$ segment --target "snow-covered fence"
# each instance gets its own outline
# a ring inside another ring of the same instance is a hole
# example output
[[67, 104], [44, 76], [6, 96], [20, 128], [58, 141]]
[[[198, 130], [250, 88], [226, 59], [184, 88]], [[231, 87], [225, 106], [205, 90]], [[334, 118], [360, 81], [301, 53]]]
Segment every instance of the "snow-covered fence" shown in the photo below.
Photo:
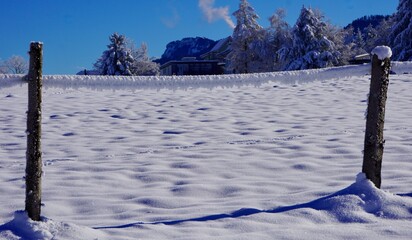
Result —
[[[259, 85], [271, 82], [277, 82], [287, 84], [292, 84], [319, 81], [325, 81], [364, 76], [370, 74], [370, 64], [352, 65], [340, 67], [317, 69], [295, 71], [275, 72], [248, 74], [196, 76], [101, 76], [57, 75], [43, 75], [43, 84], [45, 88], [56, 88], [71, 89], [84, 88], [96, 90], [124, 90], [147, 89], [181, 89], [204, 88], [229, 87], [235, 87], [245, 85]], [[23, 75], [0, 75], [0, 89], [14, 87], [25, 83]], [[406, 73], [412, 73], [412, 62], [394, 62], [391, 70], [399, 74]]]
[[41, 140], [41, 119], [42, 111], [41, 107], [42, 99], [42, 64], [43, 58], [42, 54], [43, 44], [38, 42], [32, 42], [30, 46], [30, 61], [29, 72], [27, 77], [28, 83], [28, 100], [27, 123], [27, 141], [26, 164], [26, 173], [25, 177], [26, 183], [26, 192], [25, 209], [31, 219], [35, 221], [39, 221], [41, 212], [41, 187], [42, 165]]
[[336, 68], [313, 69], [309, 70], [261, 73], [247, 74], [211, 75], [189, 76], [95, 76], [69, 76], [65, 75], [59, 76], [57, 75], [44, 77], [44, 86], [54, 88], [86, 88], [96, 90], [108, 89], [113, 90], [153, 89], [180, 89], [205, 88], [228, 87], [234, 87], [246, 85], [253, 85], [258, 86], [270, 82], [278, 82], [286, 84], [292, 84], [310, 82], [318, 80], [322, 81], [325, 80], [347, 78], [369, 74], [370, 69], [369, 65], [358, 65], [356, 66], [347, 66]]
[[383, 133], [385, 117], [385, 108], [389, 83], [389, 76], [391, 64], [390, 63], [391, 51], [389, 47], [380, 46], [374, 49], [372, 53], [373, 54], [372, 61], [372, 74], [368, 105], [366, 126], [364, 148], [364, 154], [362, 170], [366, 175], [366, 177], [374, 183], [376, 187], [380, 188], [381, 184], [381, 170], [384, 146], [384, 142]]

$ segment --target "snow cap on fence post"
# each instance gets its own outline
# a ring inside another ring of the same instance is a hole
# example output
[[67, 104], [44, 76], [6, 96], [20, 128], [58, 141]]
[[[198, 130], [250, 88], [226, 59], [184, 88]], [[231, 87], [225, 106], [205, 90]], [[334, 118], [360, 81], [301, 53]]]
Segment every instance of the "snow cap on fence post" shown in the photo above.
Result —
[[377, 55], [379, 60], [385, 60], [387, 58], [391, 58], [392, 54], [392, 51], [390, 47], [386, 46], [378, 46], [374, 48], [371, 53], [372, 57], [373, 55]]

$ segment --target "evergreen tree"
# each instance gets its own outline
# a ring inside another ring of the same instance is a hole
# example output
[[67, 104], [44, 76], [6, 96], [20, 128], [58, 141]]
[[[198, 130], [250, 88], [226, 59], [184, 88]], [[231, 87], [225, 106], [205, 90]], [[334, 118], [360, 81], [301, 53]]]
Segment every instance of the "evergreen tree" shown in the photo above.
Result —
[[377, 29], [370, 24], [366, 27], [365, 31], [365, 35], [364, 37], [365, 41], [365, 45], [364, 49], [369, 53], [376, 47], [376, 42], [378, 38], [379, 35]]
[[389, 41], [392, 48], [393, 54], [393, 59], [400, 61], [408, 61], [412, 60], [412, 0], [400, 0], [394, 19], [395, 24], [392, 28], [391, 33], [389, 36]]
[[376, 16], [367, 16], [356, 20], [345, 28], [345, 45], [350, 47], [352, 57], [357, 55], [369, 53], [377, 46], [384, 45], [389, 45], [387, 36], [390, 34], [391, 27], [393, 24], [393, 20], [388, 16], [374, 15]]
[[270, 26], [267, 32], [268, 37], [266, 38], [269, 43], [269, 48], [268, 52], [275, 54], [272, 59], [272, 70], [275, 71], [284, 70], [286, 63], [290, 62], [288, 51], [291, 47], [292, 38], [291, 34], [291, 30], [289, 25], [284, 19], [286, 15], [285, 10], [279, 9], [269, 18]]
[[257, 20], [259, 17], [253, 8], [248, 2], [247, 0], [240, 0], [239, 10], [233, 13], [237, 20], [237, 24], [232, 35], [232, 52], [228, 55], [229, 61], [229, 68], [236, 73], [248, 73], [261, 71], [262, 63], [260, 52], [264, 44], [264, 29], [258, 24]]
[[322, 20], [323, 16], [319, 13], [307, 8], [303, 7], [299, 17], [292, 31], [293, 41], [293, 45], [289, 52], [290, 56], [294, 59], [286, 68], [286, 70], [294, 70], [318, 68], [327, 67], [337, 65], [340, 63], [340, 56], [341, 54], [338, 50], [338, 48], [330, 38], [334, 34], [329, 25]]
[[274, 67], [275, 51], [274, 47], [272, 40], [272, 36], [269, 31], [265, 30], [267, 29], [262, 29], [260, 33], [262, 39], [257, 41], [255, 40], [252, 45], [253, 49], [253, 53], [255, 54], [255, 58], [253, 63], [248, 66], [250, 67], [248, 72], [268, 72], [273, 71]]
[[363, 54], [366, 54], [364, 37], [360, 28], [355, 29], [352, 25], [342, 30], [344, 34], [344, 45], [346, 45], [349, 49], [349, 59], [353, 58], [355, 56]]
[[384, 18], [379, 24], [376, 28], [378, 35], [375, 42], [375, 46], [390, 45], [388, 37], [390, 35], [392, 27], [394, 24], [394, 19], [392, 18]]
[[366, 44], [363, 37], [362, 33], [360, 29], [358, 29], [354, 38], [354, 42], [353, 40], [354, 45], [352, 49], [356, 56], [357, 55], [358, 55], [367, 53], [366, 49], [365, 51], [366, 45]]
[[126, 46], [126, 41], [125, 36], [114, 33], [109, 38], [111, 43], [107, 46], [108, 50], [104, 51], [101, 57], [94, 65], [96, 70], [102, 75], [132, 75], [132, 68], [134, 64], [134, 59], [131, 54], [130, 50]]

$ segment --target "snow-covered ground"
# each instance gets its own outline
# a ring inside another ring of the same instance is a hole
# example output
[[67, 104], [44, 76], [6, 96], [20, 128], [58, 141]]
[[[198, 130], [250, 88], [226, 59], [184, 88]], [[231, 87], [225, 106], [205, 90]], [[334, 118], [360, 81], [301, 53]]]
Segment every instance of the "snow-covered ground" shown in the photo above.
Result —
[[412, 74], [412, 63], [397, 63], [393, 69], [397, 74], [391, 75], [386, 114], [382, 190], [377, 189], [359, 173], [361, 169], [367, 99], [369, 88], [369, 65], [295, 72], [203, 77], [152, 77], [116, 78], [68, 76], [45, 76], [43, 98], [43, 136], [42, 147], [44, 168], [42, 222], [31, 222], [24, 213], [24, 182], [26, 135], [27, 85], [22, 83], [18, 76], [0, 74], [0, 239], [300, 239], [410, 239], [412, 235], [412, 123], [409, 119], [412, 115]]

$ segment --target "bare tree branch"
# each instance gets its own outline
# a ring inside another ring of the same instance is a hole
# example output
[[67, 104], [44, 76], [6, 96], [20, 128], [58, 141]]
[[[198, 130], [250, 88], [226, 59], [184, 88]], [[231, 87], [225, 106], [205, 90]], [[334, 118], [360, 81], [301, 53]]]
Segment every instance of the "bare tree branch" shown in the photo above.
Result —
[[8, 70], [9, 73], [16, 74], [23, 74], [27, 73], [28, 68], [28, 64], [26, 60], [23, 57], [14, 55], [15, 56], [13, 56], [4, 62], [4, 68]]

